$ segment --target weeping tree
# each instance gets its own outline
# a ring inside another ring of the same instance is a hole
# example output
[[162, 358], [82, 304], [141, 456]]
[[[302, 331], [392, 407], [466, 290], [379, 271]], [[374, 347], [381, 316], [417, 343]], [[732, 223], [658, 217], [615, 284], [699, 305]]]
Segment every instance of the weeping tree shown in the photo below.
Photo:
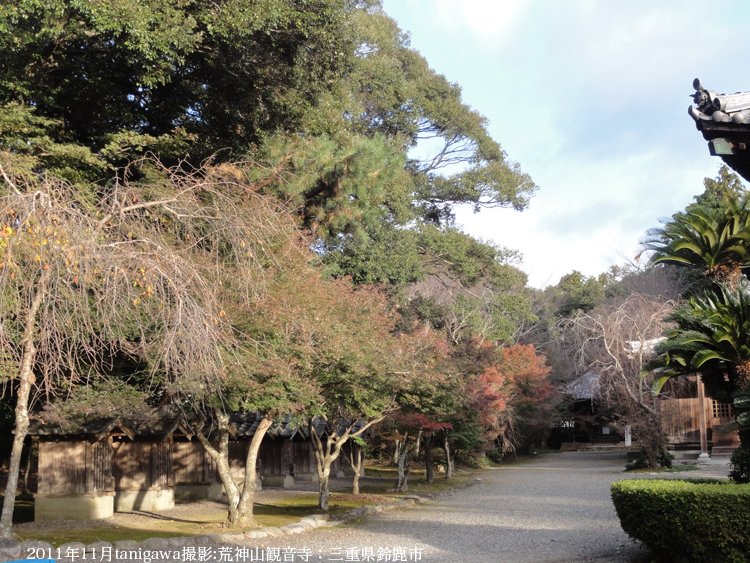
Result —
[[667, 443], [663, 428], [660, 399], [652, 384], [656, 376], [645, 368], [654, 357], [654, 347], [660, 339], [669, 322], [669, 315], [675, 304], [639, 294], [633, 294], [621, 301], [598, 307], [586, 313], [581, 313], [560, 323], [562, 334], [568, 344], [576, 351], [575, 358], [577, 372], [584, 373], [591, 371], [600, 374], [600, 396], [614, 417], [632, 426], [641, 447], [642, 456], [651, 468], [664, 464]]
[[[244, 344], [228, 321], [228, 305], [248, 303], [263, 294], [268, 272], [253, 250], [268, 244], [275, 223], [266, 216], [273, 204], [241, 186], [223, 169], [196, 170], [192, 174], [161, 169], [156, 162], [139, 163], [140, 177], [149, 176], [153, 182], [133, 184], [119, 178], [93, 196], [92, 192], [46, 176], [15, 176], [0, 167], [3, 182], [0, 193], [0, 331], [2, 374], [16, 391], [15, 435], [0, 527], [0, 535], [9, 536], [23, 442], [29, 426], [29, 396], [35, 391], [53, 395], [62, 382], [69, 389], [88, 384], [111, 369], [112, 358], [120, 354], [145, 362], [153, 385], [170, 397], [213, 395]], [[225, 291], [228, 271], [233, 274], [231, 293]], [[14, 163], [14, 155], [4, 155], [3, 164]]]

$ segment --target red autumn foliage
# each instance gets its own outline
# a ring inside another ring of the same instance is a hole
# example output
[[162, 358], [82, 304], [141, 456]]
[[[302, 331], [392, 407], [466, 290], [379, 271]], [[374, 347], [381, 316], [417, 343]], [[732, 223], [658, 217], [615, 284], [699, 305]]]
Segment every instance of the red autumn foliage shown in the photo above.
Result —
[[470, 407], [476, 412], [479, 424], [483, 427], [483, 435], [486, 440], [492, 440], [502, 435], [504, 439], [519, 442], [524, 439], [527, 432], [519, 433], [520, 427], [525, 427], [527, 431], [535, 431], [543, 429], [548, 423], [545, 414], [550, 410], [546, 407], [554, 393], [554, 389], [547, 379], [550, 371], [543, 356], [538, 356], [533, 345], [516, 345], [501, 349], [497, 349], [485, 343], [468, 349], [473, 352], [473, 363], [477, 368], [481, 367], [474, 380], [469, 382]]
[[402, 432], [406, 431], [413, 435], [417, 434], [421, 430], [427, 432], [437, 432], [443, 430], [448, 430], [452, 428], [451, 424], [437, 420], [437, 416], [417, 413], [408, 413], [410, 414], [399, 413], [393, 417], [394, 423]]

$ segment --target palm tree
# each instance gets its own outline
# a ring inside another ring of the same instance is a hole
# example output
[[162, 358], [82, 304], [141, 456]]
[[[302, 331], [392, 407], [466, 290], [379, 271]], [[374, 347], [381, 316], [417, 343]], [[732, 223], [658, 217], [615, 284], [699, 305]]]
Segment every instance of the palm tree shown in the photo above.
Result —
[[657, 359], [646, 367], [644, 374], [654, 371], [658, 374], [653, 386], [656, 392], [671, 378], [700, 371], [711, 396], [728, 400], [734, 395], [741, 447], [732, 458], [732, 464], [737, 467], [736, 479], [744, 479], [750, 472], [750, 403], [747, 399], [750, 393], [750, 282], [742, 277], [735, 288], [720, 284], [716, 296], [709, 293], [702, 298], [692, 298], [687, 305], [676, 309], [665, 320], [672, 322], [675, 326], [666, 332], [666, 339], [656, 346]]
[[731, 193], [718, 206], [690, 205], [685, 212], [677, 214], [661, 228], [650, 230], [643, 244], [645, 249], [654, 251], [651, 264], [666, 263], [701, 269], [715, 284], [715, 292], [708, 291], [702, 299], [692, 298], [686, 306], [675, 309], [666, 320], [674, 323], [674, 327], [666, 332], [666, 340], [656, 347], [658, 358], [648, 366], [642, 375], [653, 370], [658, 373], [653, 387], [657, 392], [669, 378], [700, 371], [707, 388], [713, 397], [729, 400], [734, 396], [741, 446], [732, 457], [733, 478], [739, 482], [750, 481], [750, 427], [747, 422], [750, 414], [747, 396], [750, 391], [750, 284], [741, 269], [750, 266], [750, 198]]
[[726, 205], [717, 210], [699, 206], [691, 206], [684, 212], [675, 215], [661, 227], [648, 230], [647, 237], [642, 243], [644, 248], [655, 252], [650, 259], [652, 264], [662, 263], [675, 264], [702, 269], [707, 277], [715, 282], [727, 284], [731, 287], [735, 286], [742, 275], [741, 269], [750, 266], [750, 199], [736, 195], [726, 199]]
[[687, 305], [677, 308], [665, 319], [670, 322], [675, 326], [665, 332], [666, 339], [656, 346], [658, 357], [647, 369], [659, 369], [659, 377], [655, 385], [659, 388], [670, 378], [700, 371], [729, 377], [730, 392], [750, 387], [750, 282], [745, 278], [741, 278], [736, 286], [719, 285], [717, 295], [709, 293], [702, 298], [692, 298]]

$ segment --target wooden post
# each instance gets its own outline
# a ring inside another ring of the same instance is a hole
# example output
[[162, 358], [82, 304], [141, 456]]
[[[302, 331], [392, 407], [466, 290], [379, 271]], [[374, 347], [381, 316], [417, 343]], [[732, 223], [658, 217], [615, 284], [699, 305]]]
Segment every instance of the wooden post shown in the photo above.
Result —
[[151, 453], [150, 458], [151, 462], [150, 473], [150, 483], [146, 483], [145, 488], [156, 487], [159, 483], [159, 462], [160, 444], [155, 443], [152, 439], [150, 445], [151, 449]]
[[83, 442], [85, 450], [85, 493], [93, 493], [95, 490], [95, 474], [96, 468], [94, 447], [95, 443], [90, 440], [86, 440]]
[[708, 451], [707, 438], [707, 424], [706, 415], [705, 394], [705, 390], [701, 375], [698, 374], [697, 379], [699, 410], [700, 437], [701, 453], [698, 459], [706, 459], [710, 458]]
[[280, 469], [282, 475], [293, 475], [293, 444], [291, 439], [286, 439], [281, 442], [281, 465]]

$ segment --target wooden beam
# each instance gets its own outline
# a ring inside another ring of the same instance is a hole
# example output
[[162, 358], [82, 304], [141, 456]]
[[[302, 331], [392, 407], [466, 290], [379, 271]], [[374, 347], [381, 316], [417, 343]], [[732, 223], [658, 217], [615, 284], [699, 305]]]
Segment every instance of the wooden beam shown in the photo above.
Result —
[[736, 154], [736, 150], [735, 146], [729, 139], [725, 138], [717, 138], [708, 142], [709, 149], [711, 156], [724, 156]]

